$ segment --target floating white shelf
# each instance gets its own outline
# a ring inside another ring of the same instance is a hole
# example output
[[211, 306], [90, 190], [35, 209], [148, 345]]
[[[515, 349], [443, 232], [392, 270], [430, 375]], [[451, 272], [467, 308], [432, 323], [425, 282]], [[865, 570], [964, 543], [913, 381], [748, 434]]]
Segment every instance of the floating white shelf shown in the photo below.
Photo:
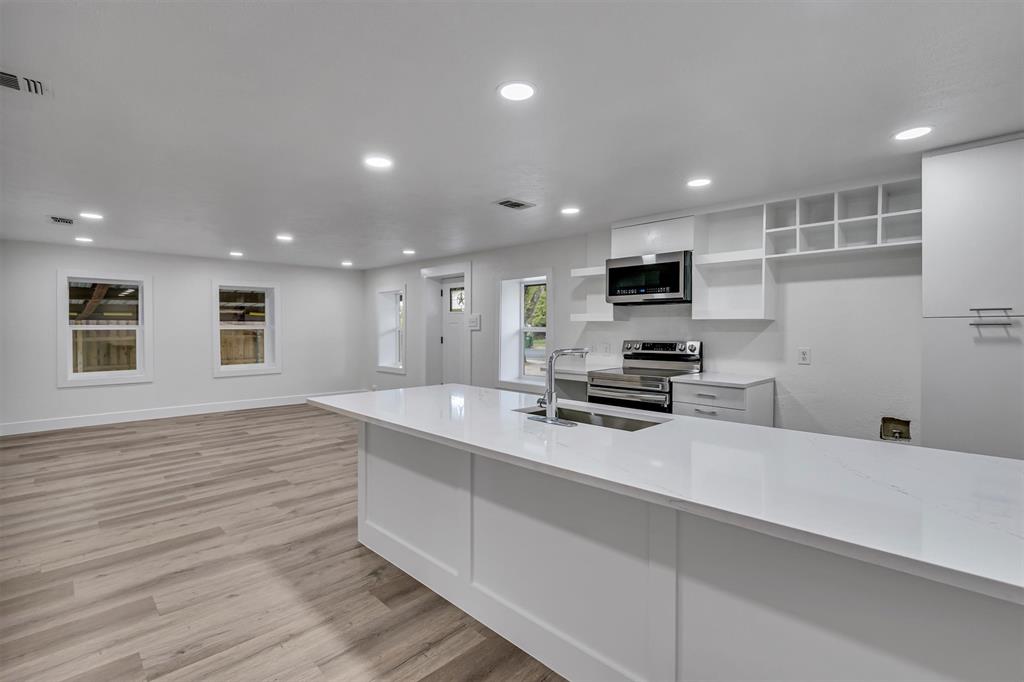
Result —
[[693, 319], [712, 320], [761, 320], [766, 319], [763, 313], [759, 310], [752, 310], [748, 311], [740, 310], [695, 310], [693, 312]]
[[606, 272], [606, 268], [603, 264], [598, 266], [591, 266], [579, 268], [574, 268], [570, 270], [570, 276], [574, 278], [579, 278], [605, 276]]
[[570, 313], [570, 320], [573, 322], [611, 322], [615, 321], [614, 312], [610, 310], [607, 312], [597, 312], [575, 313]]
[[768, 260], [807, 257], [830, 254], [834, 255], [836, 254], [874, 250], [892, 250], [900, 248], [915, 247], [922, 245], [922, 240], [916, 239], [917, 240], [895, 241], [877, 244], [860, 245], [826, 249], [820, 249], [809, 251], [773, 254], [766, 256]]
[[704, 254], [694, 256], [693, 260], [693, 264], [698, 266], [739, 263], [757, 262], [764, 257], [764, 249], [746, 249], [744, 250], [728, 251]]

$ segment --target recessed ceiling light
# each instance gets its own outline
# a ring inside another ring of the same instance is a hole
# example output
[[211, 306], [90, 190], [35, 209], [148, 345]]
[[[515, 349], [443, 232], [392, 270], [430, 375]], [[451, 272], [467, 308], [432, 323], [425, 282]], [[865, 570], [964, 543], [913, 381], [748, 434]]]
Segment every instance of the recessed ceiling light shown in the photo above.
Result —
[[344, 267], [351, 267], [353, 264], [353, 262], [349, 260], [345, 260], [341, 261], [341, 266]]
[[103, 215], [95, 213], [87, 212], [82, 212], [79, 214], [81, 218], [91, 220], [103, 220]]
[[701, 178], [695, 178], [690, 180], [686, 183], [688, 187], [694, 188], [698, 188], [708, 186], [712, 182], [710, 178], [703, 177]]
[[575, 215], [580, 213], [580, 209], [578, 207], [571, 206], [567, 207], [563, 207], [560, 212], [564, 215]]
[[413, 249], [405, 249], [401, 252], [405, 255], [413, 255], [417, 252]]
[[375, 169], [387, 169], [393, 167], [393, 161], [389, 157], [378, 155], [369, 155], [363, 158], [364, 164], [368, 167]]
[[228, 256], [237, 257], [241, 257], [245, 254], [244, 253], [239, 251], [230, 251]]
[[534, 95], [535, 91], [534, 87], [528, 83], [524, 82], [508, 82], [499, 86], [498, 91], [503, 98], [513, 101], [522, 101], [530, 98]]
[[933, 128], [929, 126], [923, 126], [907, 129], [894, 134], [893, 139], [900, 141], [910, 140], [924, 136], [932, 132]]
[[79, 237], [75, 237], [75, 241], [83, 243], [92, 243], [93, 239], [89, 237], [81, 236], [77, 236]]
[[289, 234], [276, 234], [276, 239], [281, 242], [293, 242], [293, 236]]

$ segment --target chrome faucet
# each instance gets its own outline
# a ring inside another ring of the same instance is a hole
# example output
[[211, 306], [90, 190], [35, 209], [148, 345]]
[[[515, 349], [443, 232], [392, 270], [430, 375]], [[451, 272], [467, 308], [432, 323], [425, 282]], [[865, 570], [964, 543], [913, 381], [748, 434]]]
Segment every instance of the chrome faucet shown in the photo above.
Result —
[[546, 388], [543, 396], [537, 400], [537, 404], [546, 408], [546, 414], [542, 417], [538, 415], [529, 417], [529, 419], [562, 426], [576, 426], [575, 422], [559, 419], [557, 415], [557, 396], [554, 383], [555, 379], [555, 363], [558, 357], [573, 355], [584, 357], [591, 352], [589, 348], [568, 348], [553, 350], [547, 360]]

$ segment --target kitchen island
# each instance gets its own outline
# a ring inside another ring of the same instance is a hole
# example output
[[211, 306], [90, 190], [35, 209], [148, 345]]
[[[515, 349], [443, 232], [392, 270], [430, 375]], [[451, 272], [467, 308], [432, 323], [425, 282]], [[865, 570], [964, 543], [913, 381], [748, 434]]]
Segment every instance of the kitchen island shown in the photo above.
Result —
[[[1024, 679], [1024, 462], [1020, 461], [724, 422], [601, 407], [599, 411], [659, 422], [649, 428], [630, 432], [588, 425], [567, 428], [531, 421], [520, 409], [533, 407], [537, 396], [470, 386], [446, 385], [314, 398], [310, 403], [361, 420], [358, 517], [361, 542], [561, 674], [578, 680], [837, 679]], [[593, 411], [595, 406], [563, 400], [561, 406]]]

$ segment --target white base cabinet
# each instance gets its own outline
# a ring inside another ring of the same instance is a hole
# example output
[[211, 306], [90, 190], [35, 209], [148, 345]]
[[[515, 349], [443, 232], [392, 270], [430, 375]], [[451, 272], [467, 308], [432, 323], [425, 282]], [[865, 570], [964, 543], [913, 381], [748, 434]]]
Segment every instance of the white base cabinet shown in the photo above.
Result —
[[[1017, 458], [1024, 458], [1024, 317], [1003, 317], [999, 318], [927, 318], [923, 321], [922, 422], [923, 445], [930, 447]], [[1011, 326], [973, 326], [993, 322]]]
[[704, 373], [690, 377], [677, 377], [673, 379], [672, 414], [767, 426], [774, 426], [774, 379], [754, 379], [746, 381], [739, 377], [716, 379], [714, 373]]
[[[360, 436], [358, 518], [360, 542], [571, 681], [640, 680], [655, 682], [678, 680], [1018, 680], [1024, 677], [1024, 612], [1019, 605], [781, 539], [673, 508], [557, 477], [371, 424], [363, 424]], [[712, 460], [700, 463], [706, 476], [723, 475]]]

